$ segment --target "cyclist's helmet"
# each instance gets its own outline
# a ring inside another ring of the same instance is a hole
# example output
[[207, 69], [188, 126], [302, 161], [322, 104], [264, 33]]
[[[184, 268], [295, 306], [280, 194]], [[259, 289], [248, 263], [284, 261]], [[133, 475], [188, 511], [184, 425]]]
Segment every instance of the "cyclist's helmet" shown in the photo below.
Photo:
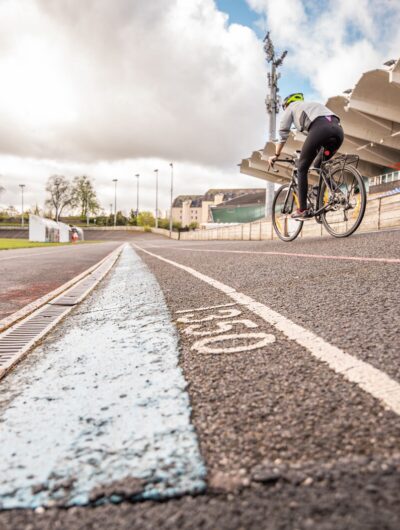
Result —
[[304, 96], [303, 93], [295, 93], [288, 95], [284, 100], [282, 106], [284, 110], [288, 107], [289, 104], [295, 101], [302, 101], [304, 100]]

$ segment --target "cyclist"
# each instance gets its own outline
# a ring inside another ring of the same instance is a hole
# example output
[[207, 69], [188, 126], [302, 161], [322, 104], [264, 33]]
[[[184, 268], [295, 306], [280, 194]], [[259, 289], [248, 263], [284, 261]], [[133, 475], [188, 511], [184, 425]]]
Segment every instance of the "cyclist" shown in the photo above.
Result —
[[293, 93], [286, 97], [283, 103], [284, 112], [280, 123], [279, 138], [275, 145], [275, 155], [268, 158], [268, 163], [272, 166], [281, 153], [289, 135], [293, 123], [295, 128], [307, 136], [301, 151], [297, 168], [299, 203], [299, 208], [290, 217], [300, 220], [308, 220], [311, 216], [307, 206], [308, 170], [312, 166], [319, 168], [323, 160], [329, 160], [337, 151], [343, 142], [344, 134], [341, 126], [339, 117], [332, 113], [330, 109], [317, 102], [305, 102], [303, 93]]

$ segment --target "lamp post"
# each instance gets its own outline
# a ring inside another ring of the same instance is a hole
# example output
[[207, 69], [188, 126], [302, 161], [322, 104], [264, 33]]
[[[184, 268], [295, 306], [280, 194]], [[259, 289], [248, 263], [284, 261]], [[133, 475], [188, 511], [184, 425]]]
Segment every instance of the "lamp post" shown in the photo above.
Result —
[[25, 184], [20, 184], [19, 186], [21, 189], [21, 227], [24, 228], [24, 190]]
[[136, 216], [138, 216], [139, 210], [139, 180], [140, 174], [136, 174], [135, 176], [137, 180], [137, 201]]
[[158, 174], [159, 170], [157, 169], [153, 170], [156, 174], [156, 194], [155, 213], [155, 228], [158, 228]]
[[117, 185], [118, 179], [113, 179], [114, 184], [115, 182], [115, 187], [114, 204], [114, 227], [116, 227], [117, 208]]
[[[277, 70], [282, 64], [287, 54], [287, 50], [283, 52], [280, 57], [277, 57], [275, 51], [269, 31], [264, 39], [264, 49], [266, 56], [266, 61], [271, 64], [271, 68], [268, 74], [268, 86], [270, 90], [265, 101], [267, 112], [269, 116], [269, 141], [272, 142], [276, 141], [276, 118], [279, 111], [280, 100], [278, 82], [280, 75]], [[274, 183], [268, 181], [266, 189], [266, 207], [265, 217], [271, 216], [273, 196], [274, 194]]]
[[172, 235], [172, 214], [173, 194], [173, 184], [174, 170], [174, 166], [172, 162], [169, 164], [171, 168], [171, 176], [170, 195], [170, 215], [169, 232], [169, 236], [171, 239]]

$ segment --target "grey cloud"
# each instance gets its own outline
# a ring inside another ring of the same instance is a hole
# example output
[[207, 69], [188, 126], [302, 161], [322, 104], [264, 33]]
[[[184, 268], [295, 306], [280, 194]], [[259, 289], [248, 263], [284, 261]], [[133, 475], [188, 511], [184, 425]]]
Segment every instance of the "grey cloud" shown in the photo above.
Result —
[[[265, 117], [264, 101], [265, 89], [265, 70], [260, 42], [249, 29], [238, 26], [227, 27], [224, 16], [217, 11], [212, 0], [153, 0], [148, 2], [127, 0], [87, 0], [83, 3], [72, 0], [36, 0], [37, 11], [32, 19], [31, 33], [34, 42], [44, 42], [50, 53], [56, 53], [54, 72], [48, 72], [57, 91], [57, 83], [61, 83], [67, 95], [45, 125], [14, 116], [12, 108], [4, 109], [5, 120], [0, 125], [0, 137], [5, 139], [13, 124], [15, 130], [8, 140], [0, 141], [0, 152], [29, 156], [89, 162], [141, 157], [155, 157], [222, 166], [234, 164], [256, 146], [263, 144]], [[24, 27], [29, 27], [29, 21], [22, 20]], [[27, 85], [26, 98], [31, 97]], [[60, 73], [66, 78], [59, 82]], [[46, 78], [42, 83], [46, 90]]]

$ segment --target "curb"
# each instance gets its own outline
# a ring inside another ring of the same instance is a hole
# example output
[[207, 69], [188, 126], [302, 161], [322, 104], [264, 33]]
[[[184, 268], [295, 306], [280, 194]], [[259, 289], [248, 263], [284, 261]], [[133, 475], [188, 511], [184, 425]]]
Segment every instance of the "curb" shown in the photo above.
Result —
[[0, 333], [1, 333], [19, 321], [28, 316], [36, 310], [44, 305], [62, 293], [93, 272], [100, 266], [115, 252], [122, 250], [122, 244], [121, 246], [113, 250], [97, 263], [54, 290], [28, 304], [19, 310], [1, 320], [0, 321]]
[[34, 310], [30, 310], [29, 314], [24, 318], [19, 315], [18, 319], [14, 321], [14, 325], [9, 325], [6, 331], [0, 332], [0, 379], [7, 375], [28, 353], [46, 335], [92, 291], [108, 273], [115, 264], [121, 253], [124, 245], [121, 245], [94, 266], [82, 273], [80, 280], [74, 277], [69, 288], [65, 288], [66, 284], [62, 285], [63, 290], [56, 296], [52, 296], [50, 303], [43, 302]]

